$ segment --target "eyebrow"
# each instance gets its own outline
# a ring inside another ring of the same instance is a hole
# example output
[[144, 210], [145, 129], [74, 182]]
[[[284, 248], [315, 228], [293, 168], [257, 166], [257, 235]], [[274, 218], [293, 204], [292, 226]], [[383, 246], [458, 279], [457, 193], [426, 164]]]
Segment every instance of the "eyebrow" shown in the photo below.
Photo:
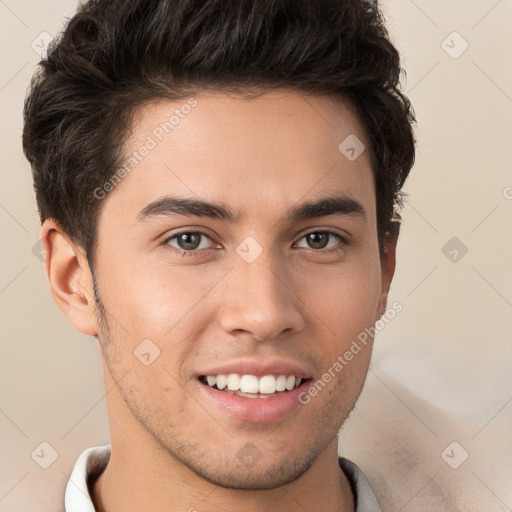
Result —
[[[242, 211], [231, 209], [228, 205], [190, 198], [180, 197], [164, 196], [150, 203], [138, 213], [136, 222], [142, 222], [157, 217], [178, 215], [211, 218], [236, 223], [242, 220], [243, 216]], [[362, 204], [347, 194], [343, 193], [328, 196], [314, 201], [300, 203], [286, 213], [285, 218], [290, 223], [302, 220], [328, 216], [352, 216], [367, 220], [366, 211]]]

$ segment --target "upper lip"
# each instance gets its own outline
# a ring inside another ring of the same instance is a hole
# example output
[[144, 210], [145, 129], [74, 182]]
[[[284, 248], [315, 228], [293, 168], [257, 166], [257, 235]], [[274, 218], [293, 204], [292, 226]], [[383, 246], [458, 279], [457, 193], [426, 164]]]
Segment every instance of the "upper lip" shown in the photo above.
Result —
[[216, 366], [197, 373], [197, 377], [202, 375], [207, 376], [225, 375], [235, 373], [241, 375], [245, 374], [260, 377], [267, 375], [292, 375], [306, 379], [311, 378], [312, 374], [308, 369], [295, 363], [284, 360], [260, 361], [244, 359], [240, 359]]

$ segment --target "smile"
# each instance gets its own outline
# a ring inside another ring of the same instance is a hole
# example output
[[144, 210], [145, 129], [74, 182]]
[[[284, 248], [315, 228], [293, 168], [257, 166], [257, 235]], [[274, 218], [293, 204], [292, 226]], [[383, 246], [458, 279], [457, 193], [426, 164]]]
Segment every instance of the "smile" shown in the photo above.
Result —
[[231, 393], [248, 398], [267, 398], [299, 387], [303, 379], [293, 375], [266, 375], [259, 377], [254, 375], [231, 373], [226, 375], [216, 375], [200, 376], [199, 380], [203, 383], [215, 389]]
[[199, 387], [199, 392], [222, 414], [226, 414], [232, 418], [246, 422], [255, 422], [264, 423], [282, 420], [300, 406], [299, 395], [309, 387], [311, 378], [303, 378], [292, 375], [266, 375], [259, 377], [252, 375], [231, 373], [224, 375], [200, 375], [196, 381]]

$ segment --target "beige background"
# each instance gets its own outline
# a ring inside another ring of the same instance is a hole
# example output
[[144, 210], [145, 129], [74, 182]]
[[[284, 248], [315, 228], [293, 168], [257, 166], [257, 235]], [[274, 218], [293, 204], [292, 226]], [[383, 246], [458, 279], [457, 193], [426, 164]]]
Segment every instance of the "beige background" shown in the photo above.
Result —
[[[410, 195], [406, 210], [391, 301], [400, 301], [404, 310], [379, 334], [368, 379], [359, 404], [342, 431], [340, 452], [360, 464], [372, 483], [385, 511], [512, 511], [512, 380], [511, 361], [512, 273], [509, 254], [512, 247], [512, 148], [512, 0], [386, 0], [383, 4], [391, 33], [403, 56], [408, 73], [406, 87], [417, 112], [418, 160], [406, 189]], [[51, 297], [42, 265], [32, 251], [40, 236], [29, 166], [21, 151], [22, 105], [25, 91], [39, 58], [34, 47], [45, 32], [54, 35], [77, 3], [73, 0], [29, 1], [0, 0], [0, 45], [1, 173], [0, 200], [1, 254], [0, 277], [1, 352], [0, 363], [0, 511], [62, 511], [64, 488], [76, 458], [87, 447], [108, 443], [108, 424], [96, 341], [74, 331]], [[51, 444], [60, 456], [48, 469], [41, 469], [30, 456], [43, 440]], [[442, 251], [452, 236], [467, 247], [468, 252], [453, 263]], [[467, 451], [468, 459], [455, 470], [441, 456], [456, 466]], [[466, 41], [468, 50], [454, 59]]]

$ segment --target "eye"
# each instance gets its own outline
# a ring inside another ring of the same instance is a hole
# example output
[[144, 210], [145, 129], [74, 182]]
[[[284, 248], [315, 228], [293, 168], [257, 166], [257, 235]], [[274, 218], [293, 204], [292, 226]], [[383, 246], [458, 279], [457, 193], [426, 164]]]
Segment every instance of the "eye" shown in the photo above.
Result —
[[169, 237], [164, 242], [165, 245], [169, 245], [179, 253], [183, 255], [186, 253], [192, 253], [201, 249], [206, 249], [209, 247], [207, 242], [204, 240], [212, 241], [211, 238], [204, 233], [196, 231], [181, 231], [183, 232], [176, 233]]
[[[164, 240], [163, 244], [169, 247], [179, 255], [184, 256], [197, 254], [200, 250], [211, 248], [212, 240], [209, 236], [202, 232], [198, 231], [183, 231], [174, 234]], [[317, 251], [327, 252], [340, 250], [346, 241], [341, 235], [332, 231], [314, 231], [303, 236], [297, 244], [301, 248], [300, 241], [304, 240], [307, 245], [302, 247], [313, 249]]]
[[308, 248], [315, 249], [331, 249], [332, 247], [336, 247], [337, 243], [330, 243], [334, 238], [334, 242], [341, 242], [346, 243], [345, 239], [337, 233], [330, 231], [314, 231], [316, 232], [311, 232], [303, 236], [300, 240], [305, 240], [308, 245]]

